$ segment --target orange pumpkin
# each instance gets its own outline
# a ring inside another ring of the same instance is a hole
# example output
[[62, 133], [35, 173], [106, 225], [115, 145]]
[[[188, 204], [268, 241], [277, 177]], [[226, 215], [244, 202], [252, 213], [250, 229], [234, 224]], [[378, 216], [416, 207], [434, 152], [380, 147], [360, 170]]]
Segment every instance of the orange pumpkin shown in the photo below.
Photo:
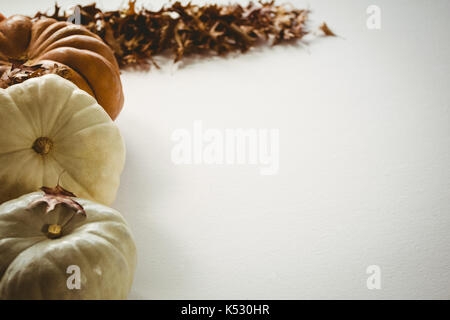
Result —
[[96, 99], [101, 106], [105, 109], [112, 119], [116, 118], [122, 108], [124, 100], [118, 65], [111, 49], [96, 35], [81, 26], [66, 22], [62, 22], [49, 18], [43, 18], [36, 21], [24, 16], [17, 15], [6, 18], [0, 14], [0, 76], [5, 72], [11, 69], [11, 65], [18, 62], [27, 66], [39, 65], [51, 67], [56, 65], [63, 67], [66, 71], [64, 77], [76, 84], [80, 89], [84, 90]]

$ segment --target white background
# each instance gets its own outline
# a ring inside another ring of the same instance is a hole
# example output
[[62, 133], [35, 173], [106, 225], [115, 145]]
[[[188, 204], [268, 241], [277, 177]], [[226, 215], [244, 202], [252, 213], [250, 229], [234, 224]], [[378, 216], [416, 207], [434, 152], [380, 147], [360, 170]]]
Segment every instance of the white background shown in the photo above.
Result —
[[[138, 249], [138, 265], [131, 299], [211, 299], [394, 298], [450, 298], [450, 48], [448, 32], [450, 28], [450, 2], [446, 1], [291, 1], [298, 7], [311, 7], [314, 27], [324, 20], [342, 38], [320, 38], [306, 45], [260, 48], [246, 55], [191, 61], [177, 67], [165, 62], [163, 69], [146, 72], [122, 72], [126, 105], [117, 122], [127, 143], [127, 161], [115, 207], [126, 217], [134, 233]], [[246, 165], [238, 166], [174, 165], [171, 160], [171, 132], [182, 127], [192, 131], [193, 120], [201, 120], [205, 128], [274, 128], [280, 130], [280, 170], [276, 176], [260, 176], [258, 166]], [[54, 1], [0, 1], [3, 14], [30, 14], [51, 8]], [[379, 264], [382, 271], [382, 290], [367, 290], [366, 267]], [[368, 30], [366, 9], [371, 3], [381, 7], [381, 30]], [[102, 8], [116, 9], [123, 1], [100, 1]], [[66, 9], [77, 1], [58, 1]], [[156, 1], [145, 1], [147, 7], [157, 9]]]

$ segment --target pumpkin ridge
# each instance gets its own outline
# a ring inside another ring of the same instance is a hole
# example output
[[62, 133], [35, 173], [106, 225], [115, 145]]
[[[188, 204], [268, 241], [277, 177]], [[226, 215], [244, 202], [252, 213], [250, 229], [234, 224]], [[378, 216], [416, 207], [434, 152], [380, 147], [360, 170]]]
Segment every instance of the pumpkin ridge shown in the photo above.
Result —
[[50, 165], [49, 164], [49, 158], [48, 160], [46, 156], [41, 156], [42, 162], [42, 177], [41, 179], [42, 183], [41, 183], [43, 186], [48, 184], [44, 183], [46, 182], [46, 178], [48, 170]]
[[31, 39], [31, 32], [32, 24], [31, 19], [22, 15], [14, 15], [7, 19], [11, 21], [3, 22], [6, 20], [2, 20], [0, 27], [4, 27], [0, 33], [0, 49], [5, 52], [7, 62], [9, 59], [18, 60], [22, 60], [24, 53], [27, 49], [30, 43]]
[[61, 164], [56, 158], [54, 154], [50, 155], [50, 156], [54, 161], [54, 162], [58, 164], [58, 166], [62, 169], [61, 171], [65, 170], [64, 171], [64, 173], [70, 177], [87, 195], [90, 199], [96, 199], [96, 197], [93, 197], [90, 191], [82, 184], [76, 179], [74, 177], [72, 173], [71, 173], [61, 165]]
[[[55, 122], [51, 129], [49, 131], [49, 136], [56, 140], [57, 139], [57, 135], [60, 131], [64, 129], [64, 128], [69, 122], [73, 117], [73, 115], [71, 115], [69, 119], [62, 125], [61, 124], [58, 128], [56, 124], [59, 123], [60, 119], [64, 113], [66, 106], [69, 102], [71, 99], [73, 95], [73, 92], [64, 103], [62, 106], [60, 111], [55, 120]], [[78, 111], [74, 113], [77, 113], [82, 110], [78, 110]], [[57, 132], [54, 132], [55, 128], [57, 128], [56, 131]]]
[[50, 66], [55, 65], [64, 69], [67, 69], [67, 74], [62, 77], [70, 81], [74, 84], [80, 89], [88, 93], [90, 96], [95, 98], [92, 90], [86, 78], [80, 73], [73, 69], [69, 66], [60, 62], [48, 60], [42, 60], [40, 59], [36, 62], [39, 64], [49, 65]]
[[[21, 239], [23, 240], [37, 238], [42, 238], [42, 236], [46, 236], [43, 234], [42, 235], [38, 235], [26, 237], [12, 236], [8, 236], [4, 238], [0, 239], [0, 241], [9, 240], [17, 240]], [[5, 220], [8, 222], [14, 222], [14, 220]]]
[[[9, 94], [9, 96], [19, 111], [27, 121], [27, 123], [29, 123], [30, 130], [32, 131], [32, 135], [31, 139], [36, 139], [41, 134], [37, 131], [39, 131], [39, 125], [36, 124], [33, 120], [29, 121], [33, 117], [25, 112], [25, 110], [23, 110], [17, 105], [17, 101], [15, 100], [11, 94]], [[11, 89], [7, 88], [7, 90], [17, 90], [15, 89]]]
[[[72, 119], [80, 113], [84, 111], [85, 110], [78, 110], [72, 114], [68, 120], [62, 125], [61, 125], [55, 133], [52, 133], [52, 137], [56, 140], [61, 141], [63, 141], [66, 137], [67, 136], [59, 137], [58, 136], [61, 130], [65, 129], [66, 125], [72, 121]], [[95, 126], [99, 124], [105, 123], [103, 119], [102, 120], [102, 121], [94, 125]], [[95, 107], [95, 103], [89, 106], [86, 108]], [[67, 135], [70, 135], [75, 133], [67, 133]], [[90, 127], [89, 126], [87, 127], [80, 130], [83, 130]], [[78, 131], [74, 132], [77, 133]]]
[[[129, 261], [126, 257], [127, 256], [127, 252], [125, 250], [121, 251], [122, 247], [121, 245], [115, 245], [111, 240], [100, 234], [94, 230], [88, 230], [87, 233], [96, 237], [102, 239], [107, 243], [110, 248], [118, 252], [119, 256], [126, 266], [127, 267], [127, 271], [128, 287], [132, 284], [133, 278], [133, 271], [131, 271], [135, 269], [135, 263], [136, 265], [135, 259], [133, 262]], [[126, 224], [120, 224], [120, 227], [124, 227], [125, 231], [126, 231], [131, 234], [131, 233]], [[136, 247], [134, 245], [134, 251], [136, 251]], [[121, 241], [117, 243], [121, 244]]]
[[13, 151], [4, 152], [4, 153], [0, 151], [0, 157], [8, 155], [19, 152], [27, 151], [30, 149], [28, 148], [23, 147], [22, 149], [12, 150]]
[[[87, 233], [98, 238], [103, 240], [106, 245], [115, 251], [119, 253], [118, 256], [124, 261], [126, 266], [127, 266], [127, 273], [129, 273], [128, 271], [134, 269], [132, 268], [131, 268], [130, 264], [125, 257], [126, 257], [126, 252], [119, 249], [118, 246], [114, 245], [114, 243], [110, 241], [112, 240], [106, 238], [102, 235], [101, 235], [94, 231], [96, 230], [87, 230], [86, 233]], [[118, 242], [119, 244], [121, 243], [119, 242]]]
[[[82, 50], [86, 50], [94, 52], [102, 56], [113, 65], [118, 68], [117, 61], [112, 51], [103, 41], [93, 37], [86, 35], [70, 35], [70, 36], [60, 39], [56, 41], [47, 47], [41, 54], [42, 55], [54, 49], [63, 47], [74, 48]], [[78, 38], [82, 38], [84, 40], [82, 42], [76, 41]]]
[[[114, 244], [110, 238], [107, 238], [102, 234], [96, 230], [88, 229], [85, 232], [96, 237], [100, 238], [111, 247], [115, 250], [120, 253], [121, 257], [122, 255], [123, 257], [125, 252], [121, 250]], [[118, 222], [116, 222], [117, 225], [122, 226], [123, 226], [123, 224]], [[120, 244], [119, 240], [117, 243]]]
[[[42, 112], [39, 112], [40, 126], [40, 134], [36, 137], [42, 137], [44, 134], [44, 123], [43, 116]], [[41, 92], [42, 90], [42, 86], [38, 86], [38, 102], [40, 106], [41, 95], [42, 96]], [[46, 81], [45, 83], [47, 83]]]
[[52, 24], [53, 24], [58, 21], [57, 20], [50, 18], [44, 18], [34, 22], [36, 23], [32, 26], [31, 33], [31, 40], [30, 45], [35, 42], [42, 33], [44, 31]]
[[[49, 252], [50, 257], [44, 256], [43, 259], [45, 259], [48, 263], [52, 264], [55, 269], [59, 270], [60, 274], [66, 274], [66, 270], [68, 270], [62, 266], [59, 265], [61, 264], [55, 263], [55, 256], [50, 253]], [[42, 299], [47, 300], [52, 299], [52, 296], [46, 295], [44, 294], [42, 289], [46, 286], [39, 285], [41, 286], [39, 286], [41, 289], [41, 295]], [[54, 258], [53, 262], [50, 258]]]
[[48, 25], [39, 35], [29, 46], [27, 52], [28, 54], [33, 55], [32, 52], [39, 46], [54, 33], [61, 29], [65, 27], [66, 23], [61, 21], [60, 22], [56, 22]]
[[[88, 36], [90, 35], [90, 31], [86, 30], [83, 28], [74, 28], [75, 25], [67, 25], [54, 33], [48, 38], [44, 41], [34, 50], [33, 51], [32, 56], [35, 57], [39, 57], [46, 48], [54, 43], [59, 40], [65, 39], [67, 37], [75, 35], [83, 35]], [[64, 34], [64, 33], [68, 33], [69, 34]]]
[[[2, 286], [2, 281], [5, 274], [6, 274], [10, 267], [17, 258], [29, 249], [35, 245], [41, 242], [46, 240], [45, 237], [41, 239], [41, 236], [34, 236], [36, 237], [31, 237], [34, 238], [39, 238], [39, 240], [35, 242], [34, 242], [28, 246], [27, 246], [11, 259], [9, 263], [6, 264], [9, 265], [5, 269], [3, 273], [0, 273], [0, 290]], [[4, 238], [7, 239], [15, 239], [11, 237], [7, 237], [9, 238]], [[21, 239], [30, 239], [30, 238], [26, 238], [22, 237]]]
[[[23, 184], [23, 180], [24, 172], [21, 168], [25, 167], [28, 162], [33, 161], [33, 153], [24, 152], [24, 155], [17, 159], [16, 158], [15, 166], [14, 175], [16, 175], [16, 180], [15, 178], [16, 183], [21, 184]], [[0, 194], [0, 204], [3, 204], [5, 202], [4, 197], [7, 196], [7, 198], [12, 194], [16, 197], [23, 195], [23, 193], [19, 193], [16, 191], [11, 192], [10, 190], [9, 194]], [[0, 177], [4, 176], [3, 172], [8, 170], [8, 174], [13, 174], [9, 171], [12, 169], [5, 166], [1, 167], [0, 168]], [[28, 188], [25, 192], [30, 192], [36, 190], [35, 186], [33, 189]], [[9, 200], [8, 198], [6, 201]]]
[[[57, 101], [60, 106], [58, 113], [58, 115], [54, 118], [54, 122], [50, 124], [42, 118], [44, 113], [40, 112], [39, 114], [41, 117], [42, 122], [41, 125], [41, 137], [49, 136], [47, 137], [54, 140], [55, 139], [51, 134], [52, 130], [57, 124], [59, 117], [65, 112], [66, 106], [70, 101], [75, 91], [79, 90], [77, 86], [71, 82], [64, 82], [65, 88], [72, 90], [64, 97], [64, 101]], [[39, 87], [39, 92], [38, 96], [40, 101], [38, 102], [45, 104], [45, 101], [40, 100], [45, 100], [40, 91], [49, 89], [54, 91], [58, 85], [55, 84], [55, 78], [59, 78], [59, 76], [49, 75], [43, 83]], [[45, 121], [45, 126], [43, 125]]]
[[50, 139], [54, 139], [54, 135], [52, 135], [52, 130], [56, 125], [62, 114], [64, 114], [65, 108], [73, 96], [74, 91], [72, 91], [71, 94], [68, 95], [66, 99], [62, 104], [57, 116], [56, 116], [53, 124], [46, 129], [48, 129], [48, 133], [45, 133], [47, 134], [42, 133], [42, 136], [46, 136], [48, 135]]
[[[82, 244], [87, 240], [77, 235], [77, 237], [74, 241], [68, 242], [71, 246], [69, 250], [73, 250], [76, 254], [75, 254], [78, 260], [79, 259], [83, 260], [81, 264], [83, 265], [86, 264], [90, 267], [85, 269], [93, 270], [91, 269], [93, 269], [91, 261], [88, 257], [80, 248], [80, 243]], [[67, 236], [75, 235], [72, 233], [68, 235]], [[95, 249], [100, 252], [102, 252], [97, 248]], [[64, 275], [65, 273], [65, 269], [63, 273]], [[45, 252], [48, 253], [48, 251]]]
[[[39, 285], [37, 286], [39, 289], [40, 298], [45, 300], [49, 300], [48, 299], [44, 293], [44, 288], [47, 283], [44, 283], [45, 279], [41, 275], [41, 270], [42, 270], [41, 266], [43, 263], [43, 261], [41, 261], [39, 265], [38, 272], [38, 277]], [[41, 257], [41, 259], [45, 261], [46, 261], [54, 266], [55, 264], [51, 262], [49, 258], [45, 256]]]
[[[28, 118], [27, 116], [22, 109], [19, 108], [16, 102], [11, 96], [9, 93], [9, 92], [3, 96], [10, 100], [15, 107], [19, 112], [19, 113], [22, 118], [22, 122], [29, 123]], [[29, 140], [32, 140], [33, 138], [36, 134], [35, 128], [32, 128], [30, 124], [28, 128], [31, 133], [31, 135], [25, 134]], [[13, 85], [11, 90], [15, 90]], [[2, 91], [0, 89], [0, 97], [1, 95]], [[24, 131], [25, 130], [21, 130], [22, 134]], [[10, 88], [6, 89], [7, 90]]]
[[[107, 224], [107, 223], [123, 225], [124, 221], [122, 220], [117, 216], [111, 215], [106, 218], [111, 220], [98, 219], [94, 220], [89, 220], [89, 219], [91, 216], [90, 214], [87, 220], [86, 220], [80, 225], [74, 228], [73, 231], [78, 230], [82, 230], [83, 228], [84, 227], [94, 223], [97, 224]], [[112, 217], [116, 219], [112, 220]]]
[[73, 136], [83, 132], [87, 130], [94, 129], [98, 128], [96, 127], [106, 126], [110, 126], [110, 124], [105, 122], [101, 122], [94, 124], [78, 130], [61, 138], [56, 139], [61, 142], [62, 142], [66, 139], [67, 139], [71, 136]]
[[[90, 89], [92, 93], [93, 98], [98, 101], [98, 99], [94, 89], [89, 81], [89, 79], [81, 72], [75, 68], [64, 63], [58, 61], [58, 63], [60, 63], [65, 66], [66, 66], [71, 69], [79, 75], [86, 83]], [[45, 54], [51, 53], [53, 50], [46, 52]], [[70, 49], [70, 47], [62, 47], [63, 49], [65, 48]], [[58, 49], [60, 48], [55, 48]]]
[[[44, 54], [40, 59], [47, 59], [59, 62], [65, 64], [80, 74], [84, 74], [84, 77], [94, 93], [94, 96], [98, 102], [110, 116], [113, 120], [119, 114], [123, 106], [122, 86], [120, 80], [120, 76], [119, 72], [115, 70], [112, 64], [102, 56], [92, 51], [69, 47], [67, 48], [57, 48]], [[79, 60], [70, 60], [67, 56], [68, 52], [80, 57], [83, 53], [85, 61], [87, 57], [91, 58], [91, 63], [96, 64], [97, 70], [93, 71], [84, 60], [84, 64]], [[105, 73], [110, 74], [113, 80], [108, 82], [102, 81]], [[115, 107], [117, 99], [119, 101], [120, 107]], [[99, 92], [103, 92], [107, 91], [111, 94], [99, 94]], [[88, 78], [94, 78], [91, 80], [96, 80], [95, 82], [89, 81]], [[80, 67], [85, 69], [83, 73], [80, 69]], [[66, 54], [64, 56], [58, 55], [64, 53]]]

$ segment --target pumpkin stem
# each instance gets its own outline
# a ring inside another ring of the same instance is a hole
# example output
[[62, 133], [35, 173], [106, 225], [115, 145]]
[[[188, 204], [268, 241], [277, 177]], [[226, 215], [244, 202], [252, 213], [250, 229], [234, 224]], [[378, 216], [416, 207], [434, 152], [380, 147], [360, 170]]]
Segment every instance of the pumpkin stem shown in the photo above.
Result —
[[[62, 206], [66, 207], [63, 211], [70, 214], [67, 219], [60, 215], [60, 218], [64, 218], [64, 222], [60, 220], [57, 224], [44, 225], [42, 230], [48, 238], [53, 239], [59, 238], [62, 234], [63, 229], [77, 216], [81, 216], [83, 219], [86, 218], [86, 213], [82, 205], [73, 199], [76, 195], [71, 192], [61, 187], [58, 182], [57, 186], [53, 188], [46, 187], [42, 187], [41, 190], [44, 191], [44, 195], [35, 200], [28, 205], [28, 209], [32, 209], [44, 202], [46, 206], [45, 211], [46, 215], [52, 212], [57, 215], [61, 214]], [[67, 208], [71, 211], [67, 212]]]
[[61, 235], [62, 228], [60, 225], [56, 224], [51, 224], [53, 225], [49, 225], [47, 231], [47, 236], [52, 239], [57, 238]]
[[45, 155], [49, 153], [53, 146], [53, 143], [51, 139], [47, 137], [40, 137], [33, 142], [32, 148], [35, 152], [41, 155]]

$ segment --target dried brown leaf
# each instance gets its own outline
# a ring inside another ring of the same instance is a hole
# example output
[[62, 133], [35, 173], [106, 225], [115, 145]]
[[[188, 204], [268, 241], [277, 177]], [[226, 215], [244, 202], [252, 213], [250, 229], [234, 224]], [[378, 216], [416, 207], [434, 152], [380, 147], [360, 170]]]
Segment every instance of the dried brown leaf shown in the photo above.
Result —
[[55, 188], [44, 187], [40, 188], [44, 193], [43, 197], [37, 199], [30, 204], [27, 208], [33, 208], [43, 203], [46, 205], [46, 213], [53, 211], [58, 204], [62, 204], [66, 206], [75, 211], [75, 213], [86, 217], [86, 213], [83, 207], [77, 202], [72, 198], [77, 197], [73, 193], [63, 188], [58, 184]]
[[336, 34], [332, 31], [331, 30], [325, 22], [323, 22], [319, 27], [319, 29], [323, 32], [325, 36], [336, 36]]

